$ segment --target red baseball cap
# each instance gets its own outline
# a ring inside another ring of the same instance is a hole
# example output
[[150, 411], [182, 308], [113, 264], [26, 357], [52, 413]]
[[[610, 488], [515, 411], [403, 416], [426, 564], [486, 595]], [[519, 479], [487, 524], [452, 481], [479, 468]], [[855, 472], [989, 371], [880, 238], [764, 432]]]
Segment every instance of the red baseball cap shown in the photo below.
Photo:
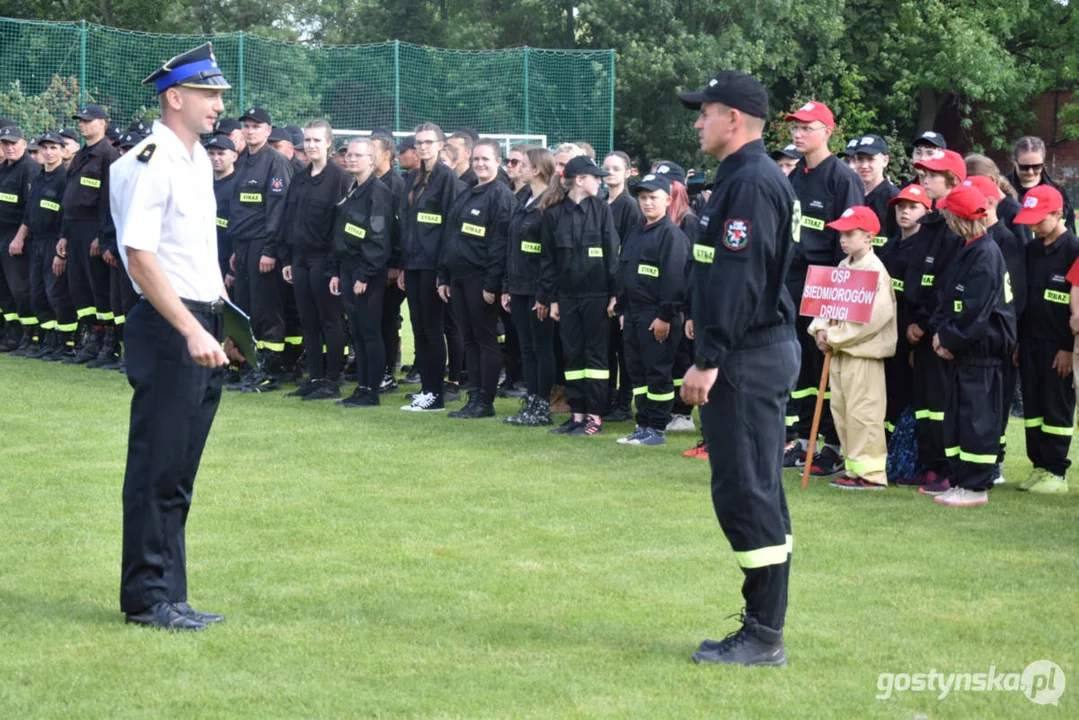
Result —
[[945, 198], [939, 200], [937, 205], [938, 209], [947, 210], [957, 217], [968, 220], [978, 219], [987, 216], [985, 196], [973, 186], [961, 184], [952, 189]]
[[853, 206], [844, 211], [838, 219], [827, 224], [826, 227], [842, 232], [858, 229], [866, 231], [875, 236], [880, 232], [880, 222], [875, 212], [867, 206]]
[[1050, 213], [1063, 210], [1063, 199], [1061, 193], [1056, 189], [1046, 184], [1041, 184], [1028, 191], [1024, 199], [1022, 210], [1014, 218], [1015, 224], [1032, 225], [1039, 223]]
[[920, 161], [914, 164], [915, 169], [937, 172], [950, 171], [961, 181], [966, 179], [967, 175], [966, 166], [965, 162], [960, 154], [951, 150], [943, 150], [940, 154], [928, 159]]
[[919, 184], [910, 184], [903, 188], [898, 195], [888, 201], [888, 206], [893, 206], [902, 201], [907, 201], [923, 205], [927, 209], [931, 209], [932, 204], [924, 189]]
[[962, 182], [962, 185], [970, 186], [982, 193], [984, 197], [988, 199], [999, 200], [1003, 199], [1003, 194], [996, 183], [990, 177], [979, 175], [972, 175]]
[[835, 123], [833, 114], [827, 106], [817, 101], [808, 101], [799, 110], [786, 116], [784, 120], [788, 122], [795, 121], [810, 123], [808, 122], [819, 121], [829, 128], [834, 128]]

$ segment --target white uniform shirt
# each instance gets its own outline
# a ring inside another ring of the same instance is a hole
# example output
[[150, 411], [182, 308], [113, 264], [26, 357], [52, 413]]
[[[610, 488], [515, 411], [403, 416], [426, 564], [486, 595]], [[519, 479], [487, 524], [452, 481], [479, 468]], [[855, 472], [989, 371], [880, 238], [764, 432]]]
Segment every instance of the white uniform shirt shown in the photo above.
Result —
[[[127, 248], [152, 252], [180, 298], [210, 303], [219, 298], [223, 285], [217, 255], [216, 201], [213, 190], [213, 171], [206, 150], [197, 142], [190, 154], [175, 133], [156, 120], [150, 136], [128, 151], [110, 167], [110, 197], [112, 217], [116, 228], [120, 255], [127, 269]], [[157, 145], [152, 156], [147, 162], [139, 161], [139, 156], [149, 143]], [[135, 283], [135, 290], [141, 294], [141, 289]]]

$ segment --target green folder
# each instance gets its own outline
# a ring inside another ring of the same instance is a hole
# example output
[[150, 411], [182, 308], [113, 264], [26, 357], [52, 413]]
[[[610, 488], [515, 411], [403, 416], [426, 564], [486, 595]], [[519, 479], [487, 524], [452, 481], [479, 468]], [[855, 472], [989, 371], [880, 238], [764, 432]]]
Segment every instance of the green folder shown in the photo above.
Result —
[[231, 338], [238, 351], [243, 355], [247, 364], [257, 370], [259, 367], [257, 345], [252, 329], [249, 316], [228, 299], [222, 298], [224, 305], [222, 315], [223, 335], [227, 338]]

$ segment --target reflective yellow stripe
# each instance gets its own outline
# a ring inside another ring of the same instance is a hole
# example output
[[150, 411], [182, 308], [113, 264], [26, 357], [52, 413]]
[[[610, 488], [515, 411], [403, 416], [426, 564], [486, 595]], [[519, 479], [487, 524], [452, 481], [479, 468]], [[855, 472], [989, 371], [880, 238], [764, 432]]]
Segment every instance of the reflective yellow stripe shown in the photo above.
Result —
[[5, 313], [2, 318], [7, 322], [14, 322], [18, 320], [18, 314], [13, 312], [14, 313]]
[[283, 352], [285, 348], [285, 343], [277, 343], [266, 341], [259, 341], [259, 347], [270, 351], [279, 352]]
[[885, 421], [884, 426], [885, 430], [888, 432], [895, 432], [896, 426], [892, 423]]
[[787, 555], [792, 552], [792, 537], [787, 535], [785, 544], [746, 551], [734, 553], [740, 567], [744, 569], [752, 569], [786, 563]]
[[604, 380], [609, 379], [610, 375], [609, 370], [590, 369], [586, 369], [582, 372], [585, 379], [600, 379]]
[[241, 192], [238, 200], [242, 203], [261, 203], [263, 198], [262, 193], [247, 193]]
[[962, 312], [964, 306], [962, 300], [953, 300], [953, 306], [954, 312], [958, 313]]
[[1068, 305], [1070, 302], [1070, 295], [1068, 293], [1046, 289], [1044, 293], [1044, 298], [1046, 301], [1056, 303]]
[[915, 419], [926, 419], [943, 422], [944, 418], [944, 411], [936, 412], [925, 409], [926, 410], [917, 410], [915, 413]]
[[1039, 417], [1037, 418], [1028, 418], [1024, 419], [1024, 428], [1032, 428], [1041, 427], [1044, 423], [1044, 418]]
[[847, 469], [861, 476], [869, 473], [886, 472], [886, 458], [863, 461], [853, 460], [847, 457], [846, 462]]
[[657, 402], [673, 401], [675, 396], [675, 392], [661, 393], [655, 394], [649, 391], [646, 395], [648, 399]]
[[13, 203], [17, 203], [19, 200], [19, 196], [16, 194], [0, 193], [0, 202]]
[[921, 284], [923, 287], [932, 286], [935, 280], [935, 275], [929, 274], [924, 274], [921, 278]]
[[995, 464], [997, 461], [997, 454], [979, 454], [964, 452], [960, 447], [957, 446], [944, 449], [946, 457], [958, 457], [961, 461], [978, 464]]
[[42, 199], [40, 202], [40, 207], [54, 212], [58, 212], [61, 208], [60, 204], [49, 200]]
[[463, 222], [461, 229], [462, 233], [478, 237], [485, 237], [486, 231], [485, 227]]
[[904, 291], [904, 280], [899, 279], [895, 278], [892, 278], [892, 286], [894, 291], [900, 292]]
[[801, 225], [804, 227], [820, 231], [824, 230], [826, 224], [824, 220], [803, 215], [801, 216]]
[[126, 316], [122, 315], [119, 315], [114, 318], [114, 323], [117, 325], [122, 325], [126, 323]]
[[1074, 427], [1051, 426], [1047, 424], [1043, 424], [1041, 428], [1042, 432], [1048, 434], [1071, 437], [1074, 433]]
[[41, 323], [40, 327], [44, 330], [52, 330], [56, 328], [56, 320], [50, 320]]
[[303, 341], [303, 336], [288, 336], [284, 338], [285, 343], [293, 345], [301, 345]]
[[803, 399], [807, 397], [816, 397], [819, 393], [818, 388], [814, 387], [792, 391], [790, 395], [791, 399]]
[[525, 253], [537, 254], [541, 253], [542, 245], [539, 243], [525, 241], [521, 241], [521, 251]]
[[83, 176], [85, 177], [80, 177], [80, 184], [83, 186], [95, 189], [101, 188], [101, 180]]
[[580, 380], [584, 379], [585, 375], [585, 370], [566, 370], [564, 374], [566, 381], [571, 381]]
[[38, 325], [39, 321], [36, 317], [21, 317], [17, 319], [21, 325], [28, 326]]
[[714, 247], [706, 246], [707, 245], [694, 244], [693, 249], [693, 256], [695, 261], [702, 263], [712, 264], [715, 251]]
[[424, 213], [422, 212], [417, 214], [417, 221], [421, 223], [438, 225], [442, 223], [442, 217], [440, 214]]
[[216, 217], [216, 226], [223, 228], [228, 228], [228, 221], [226, 218]]
[[62, 332], [72, 332], [78, 329], [78, 322], [64, 325], [58, 324], [56, 326], [57, 331]]
[[796, 424], [799, 418], [796, 414], [795, 416], [785, 416], [785, 423], [786, 427], [791, 427]]
[[673, 380], [673, 385], [677, 388], [682, 386], [683, 384], [683, 379], [679, 378], [681, 379], [677, 379]]
[[879, 247], [885, 245], [888, 238], [884, 236], [875, 236], [872, 241], [872, 245], [875, 247]]
[[635, 396], [639, 395], [643, 395], [647, 393], [647, 386], [642, 386], [640, 387], [634, 387], [632, 390], [632, 394]]
[[603, 247], [588, 247], [588, 257], [591, 258], [603, 257]]
[[356, 237], [362, 239], [366, 238], [366, 230], [363, 228], [347, 222], [344, 227], [345, 233]]
[[92, 307], [85, 307], [77, 310], [76, 313], [78, 319], [81, 319], [87, 316], [96, 314], [96, 308], [91, 306]]
[[96, 313], [96, 316], [99, 321], [110, 321], [114, 319], [114, 314], [111, 312], [104, 313]]
[[659, 269], [655, 266], [644, 264], [638, 264], [638, 274], [655, 278], [659, 278]]

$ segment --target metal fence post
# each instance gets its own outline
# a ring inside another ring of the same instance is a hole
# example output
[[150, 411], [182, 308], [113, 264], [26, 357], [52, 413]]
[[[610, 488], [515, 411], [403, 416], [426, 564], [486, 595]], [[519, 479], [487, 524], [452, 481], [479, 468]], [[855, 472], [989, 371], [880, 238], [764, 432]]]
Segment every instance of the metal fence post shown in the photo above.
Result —
[[530, 127], [530, 100], [529, 96], [530, 84], [530, 68], [529, 64], [530, 56], [530, 47], [524, 46], [524, 62], [523, 66], [524, 72], [524, 131], [527, 135], [531, 132]]
[[238, 32], [238, 91], [240, 110], [241, 115], [245, 111], [246, 107], [245, 96], [244, 56], [244, 34], [242, 30]]
[[80, 61], [79, 84], [79, 106], [85, 105], [86, 100], [86, 85], [87, 81], [86, 77], [87, 57], [87, 24], [84, 18], [80, 22]]
[[615, 52], [612, 48], [610, 51], [610, 100], [609, 123], [609, 151], [614, 151], [614, 126], [615, 104]]
[[393, 54], [394, 62], [394, 130], [400, 132], [400, 60], [399, 56], [400, 40], [394, 40]]

